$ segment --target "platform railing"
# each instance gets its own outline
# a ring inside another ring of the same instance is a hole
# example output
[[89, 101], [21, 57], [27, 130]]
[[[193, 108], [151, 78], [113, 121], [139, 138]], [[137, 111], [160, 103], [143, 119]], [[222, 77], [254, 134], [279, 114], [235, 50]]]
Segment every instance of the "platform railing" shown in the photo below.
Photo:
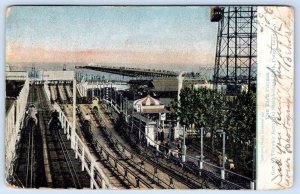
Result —
[[[97, 189], [111, 189], [112, 187], [109, 181], [109, 180], [103, 171], [100, 166], [96, 161], [97, 161], [96, 157], [91, 154], [87, 145], [80, 139], [79, 135], [75, 132], [75, 138], [73, 142], [71, 136], [72, 131], [76, 131], [72, 129], [72, 122], [69, 121], [62, 110], [61, 109], [56, 103], [53, 107], [56, 111], [57, 110], [59, 114], [59, 118], [62, 124], [63, 132], [67, 135], [67, 139], [71, 141], [71, 145], [75, 145], [74, 146], [70, 146], [74, 149], [75, 154], [75, 158], [81, 160], [81, 165], [82, 163], [81, 169], [82, 171], [86, 170], [90, 177], [90, 188], [92, 189], [96, 188]], [[48, 101], [50, 98], [50, 93], [49, 89], [50, 88], [45, 85], [45, 90], [47, 95]]]
[[[89, 149], [86, 144], [82, 141], [76, 132], [75, 133], [75, 142], [72, 142], [71, 135], [71, 128], [72, 124], [67, 119], [67, 118], [61, 109], [57, 105], [56, 110], [59, 112], [60, 116], [60, 120], [64, 123], [63, 130], [64, 128], [64, 133], [67, 134], [67, 139], [71, 140], [71, 144], [75, 145], [74, 148], [75, 153], [75, 157], [80, 159], [82, 163], [82, 167], [81, 171], [86, 170], [89, 175], [91, 179], [90, 188], [94, 188], [98, 189], [100, 188], [104, 189], [108, 188], [108, 189], [112, 188], [112, 187], [108, 179], [97, 162], [96, 163], [97, 159], [89, 152]], [[95, 174], [99, 175], [98, 178]]]
[[[100, 188], [104, 189], [108, 188], [108, 189], [112, 188], [107, 177], [106, 176], [99, 165], [96, 161], [97, 159], [89, 152], [89, 148], [87, 146], [80, 138], [76, 132], [75, 133], [75, 142], [72, 142], [71, 135], [71, 124], [67, 119], [60, 107], [56, 107], [56, 108], [60, 115], [60, 120], [64, 123], [63, 130], [64, 128], [64, 133], [67, 134], [67, 139], [71, 140], [71, 144], [75, 145], [74, 147], [75, 155], [76, 159], [80, 158], [82, 165], [82, 169], [80, 170], [86, 170], [89, 175], [91, 179], [90, 188], [94, 188], [98, 189]], [[96, 177], [95, 174], [99, 175], [99, 177]]]

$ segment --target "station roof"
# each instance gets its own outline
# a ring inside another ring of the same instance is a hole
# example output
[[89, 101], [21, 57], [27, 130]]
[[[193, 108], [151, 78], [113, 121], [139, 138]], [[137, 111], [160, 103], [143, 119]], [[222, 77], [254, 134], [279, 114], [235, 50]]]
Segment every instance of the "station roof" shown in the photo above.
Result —
[[149, 94], [145, 97], [134, 101], [134, 105], [141, 104], [139, 105], [146, 106], [156, 106], [163, 105], [160, 101], [152, 97]]
[[154, 90], [152, 91], [165, 91], [163, 92], [170, 91], [178, 91], [178, 80], [175, 78], [166, 78], [164, 79], [155, 79], [152, 81], [153, 87], [154, 85]]

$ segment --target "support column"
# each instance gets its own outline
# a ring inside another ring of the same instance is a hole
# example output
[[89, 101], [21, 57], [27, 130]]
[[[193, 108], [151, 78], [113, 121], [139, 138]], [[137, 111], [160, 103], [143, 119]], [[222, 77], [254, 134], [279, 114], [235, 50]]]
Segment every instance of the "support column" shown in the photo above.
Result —
[[141, 142], [141, 117], [139, 120], [139, 131], [138, 136], [140, 144]]
[[225, 135], [226, 137], [224, 130], [222, 134], [223, 136], [223, 147], [222, 152], [223, 156], [221, 175], [221, 179], [225, 180], [225, 161], [226, 163], [225, 159], [226, 161], [225, 152]]
[[94, 176], [94, 161], [91, 161], [91, 165], [90, 169], [91, 167], [90, 172], [91, 172], [90, 177], [90, 187], [92, 190], [94, 186], [93, 182]]
[[102, 185], [102, 189], [105, 189], [106, 187], [106, 185], [104, 179], [101, 180]]
[[66, 132], [68, 129], [69, 126], [68, 123], [66, 127], [63, 127], [63, 131], [65, 135], [66, 133]]
[[186, 145], [185, 140], [186, 136], [185, 138], [186, 134], [186, 126], [184, 126], [183, 129], [183, 139], [182, 152], [183, 152], [182, 157], [182, 162], [185, 162], [186, 160]]
[[78, 159], [78, 140], [79, 139], [75, 140], [75, 158]]
[[256, 182], [252, 181], [250, 183], [250, 188], [251, 190], [255, 190], [255, 183]]
[[73, 121], [71, 131], [71, 148], [75, 149], [74, 148], [75, 137], [76, 129], [76, 80], [74, 77], [73, 82]]
[[126, 122], [128, 122], [127, 112], [128, 110], [128, 101], [126, 96], [125, 98], [125, 108], [124, 106], [125, 118]]
[[[71, 125], [68, 129], [67, 127], [67, 139], [69, 140], [71, 136], [70, 137], [70, 133], [72, 128]], [[72, 143], [71, 141], [71, 145], [72, 147]]]
[[81, 170], [84, 171], [84, 167], [85, 159], [84, 160], [85, 152], [83, 148], [82, 149], [81, 163], [82, 165], [81, 166]]
[[203, 127], [201, 127], [201, 143], [200, 141], [201, 149], [200, 162], [199, 167], [201, 171], [203, 168], [203, 161], [204, 157], [203, 150], [203, 143], [204, 145], [203, 138]]
[[65, 118], [62, 114], [61, 124], [62, 128], [65, 128]]
[[[177, 99], [179, 103], [180, 101], [180, 96], [181, 90], [183, 86], [183, 81], [184, 77], [183, 76], [184, 72], [182, 72], [178, 75], [177, 80], [178, 78], [178, 86]], [[180, 118], [178, 116], [177, 120], [177, 124], [176, 127], [174, 131], [174, 138], [178, 138], [179, 136], [179, 131], [183, 129], [180, 127], [180, 123], [179, 122]]]
[[101, 84], [100, 82], [99, 89], [99, 100], [101, 100], [102, 99], [101, 94]]

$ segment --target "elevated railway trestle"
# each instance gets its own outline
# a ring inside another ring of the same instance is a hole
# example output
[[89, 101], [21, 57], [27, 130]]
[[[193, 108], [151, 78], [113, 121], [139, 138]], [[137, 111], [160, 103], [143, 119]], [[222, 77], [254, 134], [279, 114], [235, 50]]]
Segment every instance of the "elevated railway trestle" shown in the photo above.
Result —
[[[190, 174], [193, 174], [193, 178], [191, 178], [186, 175], [185, 178], [191, 181], [195, 180], [198, 185], [205, 188], [209, 187], [216, 188], [239, 189], [245, 189], [250, 188], [251, 179], [240, 180], [243, 182], [238, 183], [228, 180], [224, 180], [220, 177], [215, 174], [204, 169], [200, 169], [198, 166], [193, 163], [183, 163], [178, 159], [173, 158], [172, 160], [166, 159], [169, 157], [160, 151], [156, 149], [150, 149], [146, 146], [147, 147], [140, 146], [135, 144], [133, 151], [135, 148], [137, 154], [142, 158], [149, 159], [149, 162], [152, 162], [153, 165], [157, 165], [164, 168], [167, 172], [170, 169], [176, 169], [175, 173], [177, 173], [181, 176], [186, 174], [186, 172], [190, 172]], [[104, 100], [103, 102], [107, 103], [108, 107], [110, 107], [110, 111], [115, 111], [116, 114], [118, 114], [122, 111], [116, 110], [117, 108], [113, 102]], [[131, 140], [129, 139], [135, 136], [133, 136], [126, 140], [128, 141], [139, 142], [136, 138]], [[231, 172], [227, 172], [234, 175], [234, 177], [240, 177], [235, 175]], [[129, 122], [127, 128], [131, 128]], [[171, 166], [173, 164], [178, 167]], [[158, 154], [162, 157], [157, 157]], [[209, 166], [211, 164], [205, 163]], [[181, 177], [182, 181], [185, 180]], [[119, 144], [114, 142], [113, 144]], [[198, 181], [200, 177], [201, 181]], [[211, 185], [208, 184], [210, 181]]]
[[75, 138], [76, 139], [72, 140], [71, 135], [71, 127], [69, 126], [72, 126], [63, 112], [60, 108], [61, 107], [55, 107], [58, 112], [60, 116], [60, 120], [62, 120], [63, 125], [63, 131], [66, 136], [71, 140], [70, 144], [74, 146], [75, 158], [80, 160], [81, 162], [81, 171], [87, 170], [86, 171], [89, 176], [89, 187], [93, 189], [98, 189], [102, 188], [103, 189], [112, 188], [111, 184], [106, 176], [103, 171], [97, 163], [97, 160], [90, 151], [90, 150], [85, 143], [81, 140], [80, 136], [76, 133], [75, 134]]
[[108, 141], [110, 145], [114, 147], [122, 154], [126, 153], [125, 155], [132, 160], [133, 158], [138, 159], [142, 162], [136, 165], [140, 167], [138, 168], [143, 168], [142, 163], [146, 163], [151, 166], [153, 171], [148, 171], [147, 173], [154, 177], [157, 176], [156, 172], [160, 171], [162, 173], [166, 173], [167, 171], [168, 177], [164, 183], [165, 187], [163, 188], [173, 188], [175, 187], [171, 185], [173, 185], [175, 181], [178, 182], [182, 182], [180, 183], [186, 186], [184, 187], [196, 189], [197, 188], [208, 188], [208, 184], [202, 181], [199, 181], [195, 180], [195, 182], [191, 183], [190, 184], [190, 180], [186, 180], [179, 172], [176, 172], [177, 169], [168, 170], [160, 165], [152, 162], [148, 162], [151, 160], [146, 156], [144, 156], [135, 151], [133, 154], [132, 150], [129, 150], [126, 146], [122, 145], [107, 127], [104, 122], [108, 123], [106, 122], [101, 115], [101, 122], [98, 115], [95, 112], [93, 113], [99, 124], [100, 122], [100, 129], [105, 136]]
[[[164, 188], [170, 188], [170, 184], [160, 179], [156, 174], [145, 169], [141, 163], [137, 163], [133, 158], [128, 152], [125, 154], [123, 149], [120, 149], [117, 145], [112, 143], [109, 139], [110, 137], [103, 131], [105, 137], [104, 142], [101, 142], [95, 137], [91, 130], [87, 130], [86, 126], [84, 129], [85, 130], [86, 138], [90, 145], [94, 147], [95, 151], [99, 154], [99, 158], [105, 159], [111, 168], [118, 172], [124, 182], [134, 188], [147, 188], [151, 189]], [[99, 130], [105, 130], [102, 125], [101, 125], [93, 114], [93, 119], [97, 122]], [[80, 111], [81, 123], [85, 123], [82, 113], [84, 111]], [[108, 146], [103, 147], [103, 143], [104, 143]]]

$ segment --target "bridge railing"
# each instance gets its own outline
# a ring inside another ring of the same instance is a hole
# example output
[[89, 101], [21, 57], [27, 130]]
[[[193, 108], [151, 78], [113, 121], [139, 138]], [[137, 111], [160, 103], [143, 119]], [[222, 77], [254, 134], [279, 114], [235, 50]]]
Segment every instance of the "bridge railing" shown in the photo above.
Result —
[[76, 133], [75, 138], [75, 157], [76, 159], [80, 159], [82, 163], [82, 171], [85, 170], [87, 171], [91, 178], [90, 182], [91, 188], [95, 188], [97, 189], [101, 188], [103, 189], [107, 188], [111, 188], [111, 186], [108, 179], [102, 170], [99, 166], [96, 161], [96, 158], [90, 153], [88, 148]]

